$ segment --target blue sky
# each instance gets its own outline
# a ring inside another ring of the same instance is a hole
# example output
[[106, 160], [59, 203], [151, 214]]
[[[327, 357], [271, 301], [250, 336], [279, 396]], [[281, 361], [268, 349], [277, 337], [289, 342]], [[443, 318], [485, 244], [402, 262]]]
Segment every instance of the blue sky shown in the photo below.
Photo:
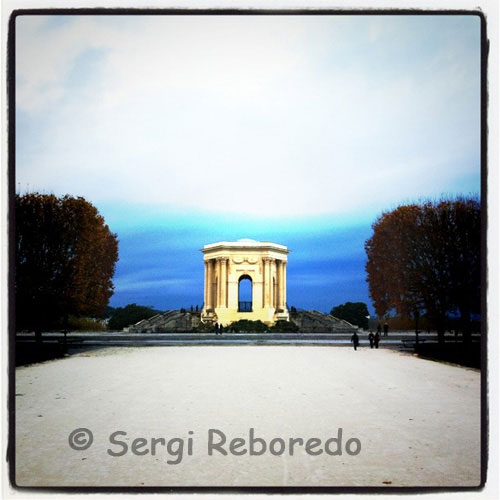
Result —
[[18, 192], [35, 191], [84, 196], [97, 206], [121, 241], [112, 306], [133, 302], [168, 309], [202, 303], [203, 283], [202, 245], [216, 241], [249, 238], [286, 244], [291, 250], [288, 271], [288, 305], [324, 311], [347, 300], [369, 302], [363, 245], [377, 216], [401, 203], [445, 195], [480, 193], [480, 22], [475, 16], [22, 16], [17, 19], [16, 62], [16, 180]]

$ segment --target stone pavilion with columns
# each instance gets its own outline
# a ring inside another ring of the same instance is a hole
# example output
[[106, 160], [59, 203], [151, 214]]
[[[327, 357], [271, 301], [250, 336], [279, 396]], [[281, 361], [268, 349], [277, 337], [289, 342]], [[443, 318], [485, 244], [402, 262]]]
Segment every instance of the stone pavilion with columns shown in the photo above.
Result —
[[[289, 320], [289, 314], [286, 305], [286, 269], [289, 251], [286, 246], [269, 242], [261, 242], [249, 239], [243, 239], [233, 242], [224, 241], [205, 245], [203, 249], [205, 270], [204, 289], [204, 305], [201, 315], [201, 321], [221, 324], [225, 326], [242, 319], [259, 320], [270, 325], [279, 320]], [[242, 281], [250, 281], [251, 289], [251, 301], [241, 300]]]

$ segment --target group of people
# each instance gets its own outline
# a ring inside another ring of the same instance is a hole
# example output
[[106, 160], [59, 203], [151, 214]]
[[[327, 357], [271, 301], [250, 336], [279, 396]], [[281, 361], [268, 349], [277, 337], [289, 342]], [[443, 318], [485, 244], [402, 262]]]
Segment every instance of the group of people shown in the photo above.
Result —
[[[379, 333], [374, 334], [370, 331], [368, 338], [370, 345], [370, 349], [374, 347], [378, 349], [380, 340], [381, 337]], [[352, 343], [355, 351], [359, 345], [359, 337], [357, 333], [356, 332], [352, 335], [351, 340]]]
[[373, 348], [374, 346], [378, 349], [379, 344], [380, 340], [380, 335], [378, 331], [377, 332], [375, 335], [370, 331], [369, 336], [368, 334], [368, 339], [370, 343], [370, 348]]
[[[378, 349], [381, 336], [382, 328], [379, 323], [377, 327], [377, 331], [374, 335], [371, 330], [368, 336], [369, 343], [372, 350], [374, 348]], [[359, 337], [356, 332], [351, 336], [351, 341], [353, 345], [355, 351], [359, 345]], [[384, 336], [388, 336], [389, 327], [386, 322], [383, 327]]]

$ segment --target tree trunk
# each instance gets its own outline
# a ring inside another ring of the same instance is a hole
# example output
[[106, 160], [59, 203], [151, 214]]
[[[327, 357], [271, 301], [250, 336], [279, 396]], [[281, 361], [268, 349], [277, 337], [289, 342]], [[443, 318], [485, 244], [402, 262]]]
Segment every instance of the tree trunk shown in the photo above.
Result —
[[438, 342], [440, 345], [444, 345], [444, 343], [445, 329], [441, 326], [437, 328]]
[[446, 325], [447, 321], [446, 320], [446, 316], [440, 313], [441, 312], [436, 312], [433, 316], [433, 322], [435, 326], [437, 333], [439, 346], [444, 347], [445, 339]]
[[446, 329], [444, 320], [439, 319], [436, 323], [436, 328], [438, 337], [438, 341], [439, 345], [444, 346], [445, 336]]
[[470, 311], [461, 309], [460, 311], [461, 315], [461, 319], [463, 339], [463, 343], [467, 345], [471, 344], [471, 330]]
[[418, 346], [419, 340], [419, 314], [418, 311], [415, 315], [415, 327], [416, 343]]

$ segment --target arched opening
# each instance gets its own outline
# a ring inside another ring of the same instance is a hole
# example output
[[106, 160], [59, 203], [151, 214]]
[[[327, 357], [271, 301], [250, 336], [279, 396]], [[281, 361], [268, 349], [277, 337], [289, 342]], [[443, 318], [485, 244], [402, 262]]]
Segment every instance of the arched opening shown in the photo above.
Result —
[[239, 278], [238, 291], [238, 312], [252, 312], [252, 281], [249, 275], [243, 275]]

